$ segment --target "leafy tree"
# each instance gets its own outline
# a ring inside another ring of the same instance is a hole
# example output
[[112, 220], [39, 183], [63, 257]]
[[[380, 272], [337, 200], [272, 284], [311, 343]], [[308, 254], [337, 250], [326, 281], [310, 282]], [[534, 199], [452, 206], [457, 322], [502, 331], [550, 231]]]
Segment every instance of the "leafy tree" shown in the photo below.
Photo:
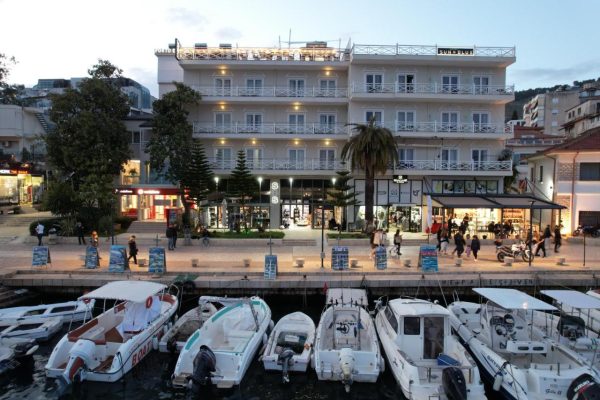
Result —
[[66, 216], [73, 215], [77, 213], [81, 206], [78, 197], [73, 188], [70, 182], [53, 182], [49, 187], [47, 191], [44, 192], [44, 197], [42, 202], [44, 210], [49, 210], [53, 215]]
[[517, 120], [519, 119], [518, 112], [516, 109], [514, 110], [513, 111], [511, 116], [511, 120]]
[[377, 125], [374, 117], [366, 124], [350, 124], [355, 133], [344, 146], [340, 157], [344, 160], [350, 160], [351, 170], [359, 169], [364, 170], [365, 176], [365, 214], [366, 226], [368, 230], [372, 228], [373, 224], [373, 212], [374, 182], [376, 174], [384, 174], [389, 169], [391, 165], [397, 163], [398, 159], [398, 155], [397, 146], [392, 133], [389, 129]]
[[116, 86], [111, 78], [121, 76], [121, 70], [106, 60], [100, 60], [88, 72], [90, 77], [83, 80], [77, 89], [68, 89], [62, 94], [51, 95], [53, 106], [50, 112], [50, 117], [56, 124], [56, 128], [44, 137], [49, 161], [57, 171], [57, 175], [72, 182], [72, 186], [78, 194], [81, 204], [90, 207], [98, 207], [104, 214], [108, 214], [114, 205], [113, 180], [121, 173], [124, 164], [132, 157], [128, 142], [129, 134], [122, 120], [129, 114], [129, 98]]
[[[257, 192], [256, 187], [257, 184], [246, 164], [246, 158], [244, 150], [240, 150], [237, 154], [237, 160], [236, 167], [231, 172], [230, 180], [228, 188], [228, 194], [232, 197], [239, 197], [242, 213], [245, 208], [246, 200], [250, 199]], [[243, 221], [244, 228], [247, 230], [246, 218], [244, 216]]]
[[6, 81], [10, 71], [10, 66], [16, 64], [17, 62], [14, 57], [7, 57], [4, 53], [0, 53], [0, 104], [18, 104], [17, 95], [23, 89], [23, 85], [9, 85]]
[[[347, 229], [346, 225], [347, 219], [347, 207], [350, 206], [358, 205], [359, 201], [355, 199], [356, 193], [351, 192], [352, 187], [348, 183], [352, 178], [349, 171], [344, 170], [336, 172], [337, 176], [333, 189], [333, 190], [326, 192], [329, 198], [329, 202], [335, 207], [342, 207], [343, 211], [342, 221], [343, 229]], [[334, 209], [334, 217], [335, 215], [335, 208]]]
[[[146, 147], [146, 152], [150, 153], [150, 165], [152, 169], [174, 184], [178, 184], [181, 190], [180, 194], [185, 210], [183, 219], [185, 224], [189, 224], [190, 207], [185, 198], [185, 189], [191, 190], [194, 183], [189, 174], [189, 164], [193, 157], [193, 127], [188, 121], [189, 108], [198, 104], [201, 99], [200, 94], [185, 84], [174, 81], [175, 90], [166, 94], [160, 99], [153, 103], [154, 118], [153, 123], [153, 133]], [[201, 188], [194, 188], [194, 190], [204, 190]]]
[[[504, 189], [504, 193], [509, 193], [514, 191], [513, 184], [515, 183], [519, 173], [517, 169], [516, 165], [513, 161], [512, 168], [512, 175], [503, 177], [503, 181]], [[505, 148], [500, 152], [498, 157], [498, 161], [508, 161], [513, 159], [513, 151]]]

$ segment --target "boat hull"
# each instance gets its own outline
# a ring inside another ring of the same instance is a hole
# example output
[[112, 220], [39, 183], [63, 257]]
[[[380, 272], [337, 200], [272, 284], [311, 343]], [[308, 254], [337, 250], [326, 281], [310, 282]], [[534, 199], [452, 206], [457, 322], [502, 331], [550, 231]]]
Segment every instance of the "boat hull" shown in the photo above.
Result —
[[[315, 335], [315, 325], [311, 318], [305, 314], [300, 312], [285, 315], [274, 327], [269, 337], [262, 359], [265, 370], [272, 371], [283, 371], [282, 361], [279, 360], [279, 356], [286, 347], [293, 350], [294, 354], [288, 364], [288, 371], [299, 372], [306, 372], [310, 361]], [[285, 340], [288, 335], [293, 337], [292, 339], [299, 338], [298, 342], [294, 344], [293, 341], [287, 342]]]

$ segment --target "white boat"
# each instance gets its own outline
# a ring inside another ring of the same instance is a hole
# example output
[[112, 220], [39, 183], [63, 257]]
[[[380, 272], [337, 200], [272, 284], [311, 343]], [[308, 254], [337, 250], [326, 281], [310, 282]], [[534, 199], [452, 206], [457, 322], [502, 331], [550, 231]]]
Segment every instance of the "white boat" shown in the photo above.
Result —
[[161, 339], [159, 343], [159, 351], [169, 353], [179, 353], [191, 335], [202, 326], [204, 322], [217, 312], [217, 307], [204, 296], [199, 298], [199, 305], [191, 310], [182, 315]]
[[600, 372], [600, 357], [599, 348], [600, 342], [598, 332], [590, 328], [600, 312], [600, 299], [574, 290], [541, 290], [541, 293], [553, 299], [553, 303], [560, 311], [560, 315], [541, 312], [534, 312], [533, 324], [541, 331], [544, 336], [567, 346], [579, 354]]
[[225, 299], [228, 305], [220, 310], [204, 323], [202, 327], [190, 337], [181, 351], [172, 378], [173, 386], [177, 388], [187, 387], [190, 380], [192, 391], [198, 391], [203, 385], [214, 384], [218, 388], [229, 388], [239, 385], [259, 348], [263, 344], [267, 341], [266, 330], [272, 324], [270, 307], [259, 296], [241, 299]]
[[39, 318], [35, 319], [31, 318], [19, 319], [0, 319], [0, 338], [16, 338], [35, 339], [39, 341], [47, 341], [61, 329], [63, 324], [61, 317], [50, 317], [46, 318]]
[[367, 310], [368, 301], [365, 290], [359, 289], [345, 289], [336, 288], [327, 290], [326, 307], [322, 314], [317, 328], [315, 345], [311, 363], [317, 374], [319, 380], [341, 381], [349, 392], [352, 382], [376, 382], [380, 374], [384, 369], [384, 362], [380, 349], [373, 321]]
[[165, 292], [166, 286], [158, 283], [145, 281], [115, 281], [107, 284], [81, 297], [81, 299], [116, 300], [114, 307], [106, 310], [101, 314], [78, 328], [67, 333], [54, 348], [45, 367], [47, 376], [53, 378], [59, 378], [63, 383], [70, 384], [76, 376], [79, 380], [115, 382], [143, 360], [150, 351], [158, 348], [158, 342], [167, 329], [167, 325], [178, 308], [178, 297]]
[[12, 370], [19, 366], [23, 358], [31, 356], [39, 347], [36, 343], [34, 339], [16, 338], [0, 338], [0, 375]]
[[94, 305], [94, 299], [84, 301], [80, 300], [52, 304], [32, 306], [23, 306], [0, 309], [0, 319], [23, 319], [32, 318], [34, 319], [56, 317], [61, 317], [63, 323], [75, 322], [87, 320], [91, 318]]
[[511, 399], [528, 399], [532, 400], [565, 399], [571, 400], [589, 398], [584, 396], [599, 396], [598, 375], [581, 357], [567, 347], [556, 342], [536, 339], [541, 336], [533, 324], [533, 311], [556, 311], [555, 307], [514, 289], [486, 288], [475, 288], [474, 291], [487, 299], [486, 305], [462, 301], [456, 301], [448, 306], [452, 326], [477, 361], [483, 378], [487, 380], [500, 398]]
[[452, 333], [449, 318], [449, 311], [441, 306], [428, 301], [410, 298], [400, 298], [389, 301], [385, 306], [382, 301], [377, 301], [377, 313], [375, 319], [375, 326], [392, 372], [405, 397], [409, 400], [449, 399], [485, 399], [485, 391], [476, 363]]
[[309, 364], [315, 337], [315, 325], [312, 319], [302, 312], [295, 312], [285, 316], [279, 320], [273, 329], [270, 335], [262, 357], [262, 360], [265, 370], [283, 371], [283, 383], [289, 382], [289, 376], [288, 371], [301, 372], [306, 372], [307, 368]]

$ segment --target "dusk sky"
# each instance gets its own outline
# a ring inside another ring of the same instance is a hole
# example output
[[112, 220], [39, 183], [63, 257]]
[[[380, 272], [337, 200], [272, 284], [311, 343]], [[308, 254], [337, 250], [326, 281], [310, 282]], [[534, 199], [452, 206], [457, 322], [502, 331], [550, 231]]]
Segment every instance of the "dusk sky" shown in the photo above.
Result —
[[517, 62], [507, 69], [507, 83], [515, 85], [517, 90], [561, 84], [569, 84], [573, 81], [600, 77], [600, 56], [596, 17], [600, 12], [600, 2], [584, 0], [489, 1], [485, 0], [406, 1], [402, 0], [340, 1], [281, 1], [263, 0], [243, 1], [223, 0], [211, 2], [205, 1], [106, 0], [101, 2], [85, 0], [61, 0], [45, 1], [23, 0], [0, 0], [0, 52], [17, 60], [18, 64], [11, 66], [8, 82], [33, 86], [41, 78], [67, 78], [87, 76], [87, 71], [99, 58], [108, 60], [122, 69], [123, 74], [148, 87], [153, 95], [157, 95], [157, 61], [154, 53], [157, 48], [165, 49], [176, 37], [185, 46], [192, 46], [196, 42], [205, 42], [212, 46], [227, 42], [242, 47], [286, 45], [291, 31], [291, 40], [297, 42], [327, 40], [332, 47], [345, 47], [349, 40], [358, 44], [408, 44], [458, 46], [516, 46]]

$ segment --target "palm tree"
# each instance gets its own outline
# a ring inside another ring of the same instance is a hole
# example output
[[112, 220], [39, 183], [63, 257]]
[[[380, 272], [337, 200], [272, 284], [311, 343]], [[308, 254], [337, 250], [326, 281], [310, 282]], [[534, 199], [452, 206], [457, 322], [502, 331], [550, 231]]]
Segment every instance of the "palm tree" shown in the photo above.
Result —
[[365, 171], [365, 217], [367, 230], [373, 223], [373, 199], [375, 174], [384, 174], [391, 166], [396, 164], [398, 160], [397, 146], [392, 133], [389, 129], [377, 125], [373, 117], [367, 124], [349, 124], [355, 133], [343, 147], [341, 155], [342, 161], [350, 160], [351, 170], [361, 169]]

